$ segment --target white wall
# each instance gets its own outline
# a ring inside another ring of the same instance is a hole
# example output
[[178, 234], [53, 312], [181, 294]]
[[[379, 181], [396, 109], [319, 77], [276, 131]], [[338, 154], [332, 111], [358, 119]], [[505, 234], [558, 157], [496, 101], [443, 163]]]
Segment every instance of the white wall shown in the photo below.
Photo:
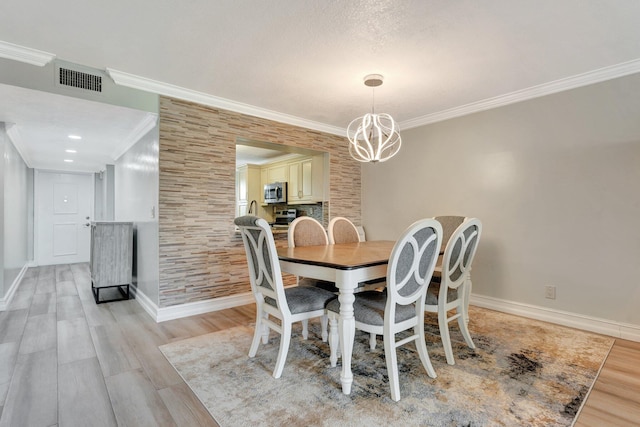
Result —
[[0, 218], [2, 226], [1, 236], [2, 244], [2, 280], [0, 290], [0, 298], [4, 298], [13, 286], [17, 286], [19, 275], [29, 260], [28, 251], [28, 241], [29, 237], [28, 228], [28, 201], [30, 193], [28, 186], [28, 176], [29, 172], [27, 166], [7, 135], [4, 124], [0, 122], [0, 151], [3, 155], [2, 167], [0, 165], [0, 185], [2, 193], [0, 199], [2, 203]]
[[134, 261], [135, 282], [138, 290], [151, 300], [157, 306], [159, 302], [159, 270], [158, 237], [158, 221], [157, 208], [158, 204], [159, 172], [158, 164], [159, 154], [159, 131], [157, 125], [130, 149], [118, 159], [115, 165], [115, 221], [133, 221], [136, 235], [136, 253]]
[[[387, 163], [363, 166], [363, 222], [369, 239], [395, 239], [405, 227], [418, 218], [452, 214], [479, 217], [485, 227], [472, 273], [475, 294], [640, 326], [640, 231], [637, 225], [640, 215], [640, 74], [622, 78], [402, 132], [403, 145], [399, 154]], [[544, 299], [544, 285], [557, 285], [557, 300]]]

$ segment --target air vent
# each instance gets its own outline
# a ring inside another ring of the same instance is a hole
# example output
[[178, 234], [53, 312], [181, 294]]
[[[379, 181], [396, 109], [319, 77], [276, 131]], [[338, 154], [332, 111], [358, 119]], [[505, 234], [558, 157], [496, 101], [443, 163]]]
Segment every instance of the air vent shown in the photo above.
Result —
[[102, 92], [102, 77], [97, 75], [90, 74], [60, 67], [59, 70], [59, 85], [68, 86], [98, 92]]

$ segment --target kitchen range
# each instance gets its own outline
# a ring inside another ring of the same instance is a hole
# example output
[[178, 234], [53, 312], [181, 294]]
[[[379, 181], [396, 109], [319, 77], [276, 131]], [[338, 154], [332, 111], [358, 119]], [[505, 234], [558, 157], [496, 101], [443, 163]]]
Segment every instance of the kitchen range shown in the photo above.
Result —
[[299, 212], [295, 209], [287, 209], [285, 210], [275, 211], [275, 220], [273, 223], [269, 224], [275, 229], [287, 230], [291, 222], [295, 220]]

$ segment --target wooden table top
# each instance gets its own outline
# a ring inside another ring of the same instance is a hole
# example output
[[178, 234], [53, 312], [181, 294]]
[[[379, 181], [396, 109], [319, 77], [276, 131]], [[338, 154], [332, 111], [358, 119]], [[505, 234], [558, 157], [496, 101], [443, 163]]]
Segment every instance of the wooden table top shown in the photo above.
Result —
[[291, 248], [281, 248], [277, 249], [278, 256], [280, 260], [284, 261], [329, 267], [338, 269], [347, 270], [385, 264], [387, 264], [396, 241], [365, 241], [367, 242], [313, 246], [306, 246]]

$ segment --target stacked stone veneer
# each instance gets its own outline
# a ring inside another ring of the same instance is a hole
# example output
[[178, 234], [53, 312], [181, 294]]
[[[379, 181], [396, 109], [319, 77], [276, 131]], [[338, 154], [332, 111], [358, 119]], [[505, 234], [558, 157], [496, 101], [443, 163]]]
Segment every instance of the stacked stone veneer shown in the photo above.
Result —
[[[359, 225], [361, 218], [361, 165], [351, 158], [348, 151], [348, 140], [343, 137], [165, 97], [160, 98], [159, 205], [159, 306], [164, 307], [250, 292], [247, 263], [241, 237], [235, 233], [233, 223], [235, 207], [235, 147], [237, 137], [328, 152], [330, 156], [330, 216], [347, 216]], [[279, 245], [286, 244], [286, 239], [277, 239]]]

